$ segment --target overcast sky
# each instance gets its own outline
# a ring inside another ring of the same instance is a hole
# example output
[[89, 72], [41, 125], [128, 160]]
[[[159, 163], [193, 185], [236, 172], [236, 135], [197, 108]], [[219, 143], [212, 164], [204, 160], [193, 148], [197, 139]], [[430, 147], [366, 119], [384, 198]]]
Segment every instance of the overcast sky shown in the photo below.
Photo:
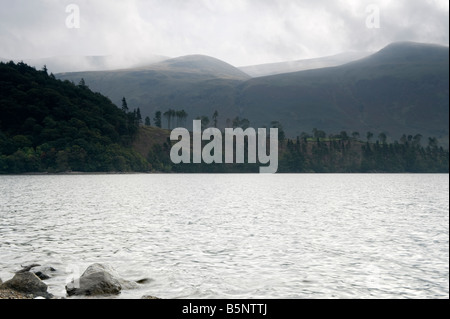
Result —
[[[148, 55], [161, 55], [175, 57], [190, 54], [210, 55], [237, 66], [319, 57], [349, 51], [375, 51], [394, 41], [415, 41], [449, 45], [449, 0], [250, 0], [0, 0], [0, 57], [11, 59], [41, 58], [65, 55], [115, 55], [133, 58]], [[66, 9], [69, 4], [76, 4], [80, 10], [80, 28], [68, 28], [67, 20], [75, 23], [74, 11], [67, 13]], [[379, 28], [369, 28], [377, 23], [377, 10], [379, 10]]]

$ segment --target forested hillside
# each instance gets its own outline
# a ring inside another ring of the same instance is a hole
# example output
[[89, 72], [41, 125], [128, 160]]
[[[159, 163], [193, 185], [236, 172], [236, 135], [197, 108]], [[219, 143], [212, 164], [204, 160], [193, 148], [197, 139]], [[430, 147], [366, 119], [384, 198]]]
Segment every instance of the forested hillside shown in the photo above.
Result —
[[77, 85], [70, 82], [58, 80], [45, 69], [39, 71], [23, 63], [17, 63], [0, 63], [0, 173], [79, 171], [90, 172], [123, 171], [144, 171], [148, 168], [145, 159], [132, 150], [130, 146], [139, 126], [135, 113], [120, 109], [107, 98], [98, 93], [92, 92], [82, 81]]

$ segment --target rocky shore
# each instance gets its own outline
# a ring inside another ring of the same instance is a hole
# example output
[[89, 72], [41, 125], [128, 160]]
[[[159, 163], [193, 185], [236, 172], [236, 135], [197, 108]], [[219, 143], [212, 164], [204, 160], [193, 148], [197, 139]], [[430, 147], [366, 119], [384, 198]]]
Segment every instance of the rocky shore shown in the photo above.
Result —
[[33, 295], [20, 293], [16, 291], [9, 289], [0, 289], [0, 300], [3, 299], [34, 299]]
[[[119, 295], [123, 289], [135, 289], [148, 280], [144, 279], [137, 281], [131, 281], [122, 279], [114, 269], [110, 265], [94, 264], [87, 268], [82, 275], [65, 286], [67, 297], [75, 296], [79, 297], [100, 297], [105, 298]], [[49, 279], [56, 270], [52, 267], [36, 264], [32, 264], [17, 271], [13, 278], [5, 282], [0, 279], [0, 299], [56, 299], [53, 295], [47, 291], [48, 286], [43, 281]], [[142, 299], [160, 299], [153, 296], [143, 296]]]

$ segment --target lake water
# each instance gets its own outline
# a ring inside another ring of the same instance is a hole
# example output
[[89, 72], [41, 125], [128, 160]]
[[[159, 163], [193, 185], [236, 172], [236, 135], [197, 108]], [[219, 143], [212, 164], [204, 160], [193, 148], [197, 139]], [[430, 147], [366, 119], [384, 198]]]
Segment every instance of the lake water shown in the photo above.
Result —
[[65, 283], [74, 277], [78, 277], [90, 264], [99, 262], [112, 265], [123, 278], [133, 280], [148, 278], [152, 280], [134, 290], [124, 290], [118, 298], [139, 298], [146, 294], [166, 298], [440, 298], [449, 298], [449, 174], [425, 175], [317, 175], [73, 175], [51, 176], [0, 176], [0, 278], [7, 281], [22, 265], [38, 263], [52, 266], [58, 270], [48, 282], [50, 292], [57, 296], [65, 296]]

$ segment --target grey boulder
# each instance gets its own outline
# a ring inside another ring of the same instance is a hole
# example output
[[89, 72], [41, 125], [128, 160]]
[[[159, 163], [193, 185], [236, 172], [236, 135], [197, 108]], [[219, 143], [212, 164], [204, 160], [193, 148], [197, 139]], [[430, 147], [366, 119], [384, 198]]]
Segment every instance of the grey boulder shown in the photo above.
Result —
[[113, 295], [119, 295], [122, 289], [130, 289], [138, 287], [136, 283], [122, 279], [113, 268], [107, 265], [99, 264], [94, 264], [89, 266], [79, 279], [73, 281], [66, 286], [66, 291], [69, 296], [90, 296]]
[[5, 282], [1, 284], [0, 288], [5, 289], [10, 289], [18, 292], [46, 298], [50, 298], [53, 296], [47, 292], [47, 285], [40, 280], [36, 275], [30, 272], [20, 272], [15, 275], [12, 279]]

